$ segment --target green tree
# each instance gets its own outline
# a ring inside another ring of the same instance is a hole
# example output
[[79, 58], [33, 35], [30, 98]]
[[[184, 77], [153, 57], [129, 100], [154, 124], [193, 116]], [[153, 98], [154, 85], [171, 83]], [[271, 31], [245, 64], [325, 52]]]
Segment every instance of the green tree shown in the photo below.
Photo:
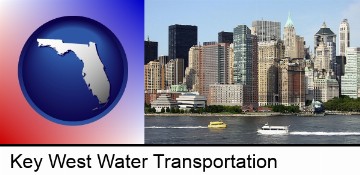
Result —
[[168, 106], [165, 111], [168, 113], [170, 112], [170, 108]]
[[195, 113], [195, 109], [194, 108], [190, 108], [189, 112], [191, 113]]
[[148, 107], [151, 108], [151, 105], [150, 104], [146, 104], [145, 102], [144, 107]]
[[179, 113], [180, 111], [178, 107], [175, 108], [175, 113]]
[[198, 113], [202, 114], [204, 111], [204, 109], [202, 108], [198, 108]]
[[156, 113], [156, 110], [153, 106], [151, 109], [151, 113]]
[[165, 109], [163, 108], [161, 108], [161, 113], [164, 113], [165, 111]]

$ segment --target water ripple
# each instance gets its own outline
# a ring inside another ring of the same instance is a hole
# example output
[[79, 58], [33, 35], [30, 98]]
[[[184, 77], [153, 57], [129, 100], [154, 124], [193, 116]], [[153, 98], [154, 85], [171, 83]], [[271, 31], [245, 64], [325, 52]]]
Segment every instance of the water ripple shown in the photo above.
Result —
[[200, 126], [148, 126], [150, 127], [145, 127], [145, 129], [190, 129], [188, 128], [193, 129], [202, 128], [206, 128], [208, 127]]
[[360, 136], [360, 132], [290, 132], [290, 135], [310, 135], [327, 136]]

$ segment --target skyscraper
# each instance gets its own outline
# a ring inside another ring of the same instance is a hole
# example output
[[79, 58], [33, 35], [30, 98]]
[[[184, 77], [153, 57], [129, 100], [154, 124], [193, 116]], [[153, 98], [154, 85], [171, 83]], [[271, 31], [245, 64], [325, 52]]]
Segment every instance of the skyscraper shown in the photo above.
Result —
[[253, 87], [256, 82], [256, 78], [254, 78], [254, 65], [254, 54], [256, 54], [254, 51], [254, 41], [255, 39], [251, 33], [251, 30], [245, 25], [239, 25], [234, 28], [234, 50], [233, 73], [233, 80], [234, 84], [243, 84], [244, 96], [244, 105], [249, 105], [256, 101], [257, 96], [253, 94]]
[[305, 57], [304, 48], [304, 38], [297, 35], [296, 34], [295, 26], [294, 25], [292, 20], [291, 19], [290, 12], [286, 23], [284, 29], [284, 36], [283, 34], [285, 49], [285, 57], [296, 58], [303, 58]]
[[279, 63], [279, 84], [279, 102], [283, 105], [287, 106], [294, 105], [304, 107], [305, 105], [305, 72], [303, 67], [305, 66], [304, 60], [302, 58], [298, 59], [294, 59], [284, 58]]
[[284, 37], [285, 53], [285, 57], [295, 58], [295, 45], [296, 35], [295, 28], [290, 16], [290, 12], [286, 23], [284, 29]]
[[253, 57], [252, 52], [252, 44], [253, 44], [251, 36], [251, 32], [249, 28], [245, 25], [240, 25], [234, 28], [234, 72], [233, 70], [234, 82], [235, 84], [240, 83], [247, 85], [251, 85], [252, 83], [252, 76], [253, 78], [252, 71], [252, 61]]
[[180, 58], [176, 58], [178, 59], [171, 59], [165, 66], [165, 83], [167, 88], [170, 88], [171, 85], [176, 85], [181, 84], [183, 83], [184, 73], [184, 60]]
[[[258, 106], [258, 39], [256, 35], [252, 35], [252, 73], [253, 76], [250, 94], [250, 104], [251, 104], [256, 107]], [[245, 104], [249, 102], [246, 99], [245, 98]], [[245, 88], [247, 88], [246, 86]]]
[[327, 102], [327, 101], [332, 99], [335, 97], [339, 97], [339, 85], [336, 79], [330, 78], [332, 77], [328, 75], [326, 76], [314, 77], [314, 100], [320, 101], [323, 102]]
[[218, 50], [218, 68], [219, 70], [218, 83], [223, 84], [227, 84], [229, 77], [228, 79], [229, 74], [229, 70], [230, 64], [229, 66], [230, 52], [230, 43], [219, 43], [217, 44]]
[[164, 90], [166, 89], [166, 80], [165, 82], [166, 78], [166, 67], [165, 67], [166, 65], [169, 61], [168, 56], [159, 56], [158, 58], [160, 69], [161, 82], [160, 83], [161, 89]]
[[144, 64], [144, 65], [148, 64], [151, 61], [153, 61], [157, 59], [158, 55], [158, 42], [152, 41], [151, 42], [148, 38], [148, 41], [145, 41], [145, 52], [144, 57], [145, 55]]
[[160, 65], [166, 65], [169, 61], [169, 60], [168, 56], [162, 55], [163, 56], [159, 56], [158, 59], [160, 63]]
[[160, 64], [157, 60], [155, 61], [151, 61], [144, 66], [144, 79], [145, 91], [148, 93], [156, 93], [158, 89], [159, 91], [161, 88], [161, 77]]
[[259, 106], [274, 105], [278, 104], [279, 100], [278, 89], [278, 62], [284, 58], [284, 46], [280, 39], [277, 41], [263, 42], [259, 42], [258, 49], [258, 82], [259, 86], [258, 90]]
[[186, 84], [187, 88], [192, 90], [193, 91], [198, 92], [199, 90], [199, 64], [201, 53], [201, 46], [194, 46], [189, 49], [189, 66], [186, 68], [185, 73], [184, 83]]
[[346, 50], [346, 59], [345, 72], [344, 76], [341, 77], [341, 95], [346, 95], [352, 98], [356, 98], [360, 97], [360, 71], [358, 71], [360, 68], [360, 48], [358, 47], [348, 47]]
[[257, 20], [252, 22], [252, 34], [256, 35], [258, 36], [258, 40], [259, 42], [263, 42], [268, 41], [281, 39], [281, 23], [279, 22], [271, 21]]
[[219, 32], [218, 35], [218, 43], [233, 43], [233, 32], [227, 32], [221, 31], [223, 32]]
[[207, 96], [209, 91], [209, 85], [214, 84], [225, 84], [228, 82], [229, 70], [230, 64], [229, 66], [230, 52], [230, 43], [216, 43], [209, 44], [212, 42], [206, 42], [207, 44], [201, 47], [201, 54], [199, 64], [200, 94]]
[[176, 25], [173, 25], [169, 26], [169, 58], [171, 59], [180, 58], [184, 59], [184, 68], [188, 67], [188, 54], [189, 50], [192, 46], [197, 45], [197, 26], [174, 24]]
[[346, 53], [345, 52], [347, 47], [350, 47], [350, 29], [349, 24], [347, 19], [343, 19], [343, 20], [340, 25], [339, 30], [339, 55], [341, 56], [345, 56]]
[[[314, 36], [314, 42], [315, 60], [315, 67], [313, 67], [319, 71], [324, 71], [320, 69], [323, 69], [327, 72], [335, 72], [334, 70], [336, 59], [336, 35], [332, 32], [330, 28], [327, 27], [325, 22], [324, 22], [320, 29]], [[324, 65], [320, 67], [317, 67], [316, 62], [320, 63], [318, 65]]]
[[291, 19], [290, 12], [284, 28], [284, 37], [285, 53], [285, 57], [294, 58], [304, 58], [305, 56], [304, 41], [304, 37], [302, 37], [298, 35], [296, 35], [296, 32], [294, 24], [292, 20]]
[[234, 45], [232, 42], [229, 47], [229, 59], [228, 66], [229, 64], [228, 71], [228, 77], [227, 84], [234, 84], [233, 78], [234, 78], [233, 74], [234, 66]]
[[324, 42], [320, 42], [318, 46], [317, 46], [315, 51], [316, 53], [316, 57], [314, 61], [314, 67], [317, 71], [322, 72], [327, 72], [332, 71], [331, 64], [331, 47], [328, 47]]
[[200, 59], [199, 64], [199, 78], [200, 82], [199, 83], [199, 93], [207, 98], [209, 90], [209, 85], [212, 84], [217, 84], [219, 81], [219, 60], [218, 56], [219, 52], [218, 45], [216, 44], [209, 45], [211, 44], [202, 46]]

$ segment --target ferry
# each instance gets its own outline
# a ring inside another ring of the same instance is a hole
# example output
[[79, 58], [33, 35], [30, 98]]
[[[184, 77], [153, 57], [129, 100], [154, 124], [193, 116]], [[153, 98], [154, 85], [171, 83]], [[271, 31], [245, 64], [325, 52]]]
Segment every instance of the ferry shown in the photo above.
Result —
[[263, 134], [275, 134], [273, 135], [280, 134], [288, 134], [288, 130], [289, 126], [270, 126], [266, 123], [265, 125], [257, 130], [258, 133]]
[[208, 128], [226, 128], [227, 127], [227, 123], [226, 125], [223, 121], [219, 120], [220, 121], [216, 121], [210, 122], [210, 125], [209, 123]]

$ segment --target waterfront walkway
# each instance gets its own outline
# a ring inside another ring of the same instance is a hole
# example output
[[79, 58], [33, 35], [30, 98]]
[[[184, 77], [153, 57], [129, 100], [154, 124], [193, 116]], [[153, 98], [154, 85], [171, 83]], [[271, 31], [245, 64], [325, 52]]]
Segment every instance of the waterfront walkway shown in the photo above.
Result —
[[194, 113], [157, 113], [145, 114], [145, 116], [200, 116], [198, 117], [205, 116], [227, 116], [231, 117], [246, 116], [262, 116], [266, 117], [271, 116], [276, 116], [291, 115], [295, 115], [293, 114], [284, 114], [277, 112], [254, 112], [252, 113], [243, 113], [239, 114], [223, 113], [200, 113], [202, 114]]

